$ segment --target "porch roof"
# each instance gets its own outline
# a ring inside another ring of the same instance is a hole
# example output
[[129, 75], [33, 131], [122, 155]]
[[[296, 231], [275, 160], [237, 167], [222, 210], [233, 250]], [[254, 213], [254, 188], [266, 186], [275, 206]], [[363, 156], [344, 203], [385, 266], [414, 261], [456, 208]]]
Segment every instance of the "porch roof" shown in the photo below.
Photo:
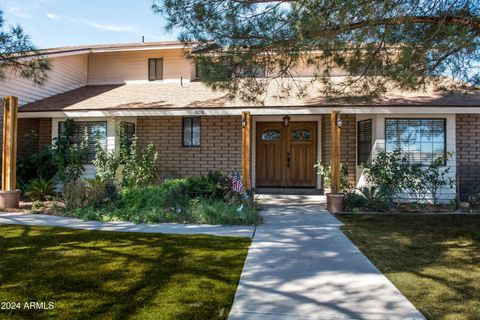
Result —
[[393, 91], [372, 102], [365, 103], [331, 102], [319, 93], [320, 83], [315, 83], [307, 89], [306, 96], [298, 96], [294, 90], [287, 99], [280, 99], [278, 95], [279, 89], [271, 84], [265, 97], [263, 105], [248, 103], [238, 100], [229, 100], [226, 93], [221, 91], [214, 91], [200, 82], [189, 82], [182, 86], [178, 83], [144, 83], [113, 85], [89, 85], [41, 100], [24, 105], [18, 111], [23, 112], [75, 111], [90, 110], [153, 110], [172, 109], [176, 110], [189, 109], [255, 108], [290, 107], [314, 107], [337, 106], [359, 107], [372, 106], [455, 106], [462, 106], [475, 107], [480, 106], [480, 90], [464, 93], [447, 94], [431, 90], [412, 92], [403, 92]]

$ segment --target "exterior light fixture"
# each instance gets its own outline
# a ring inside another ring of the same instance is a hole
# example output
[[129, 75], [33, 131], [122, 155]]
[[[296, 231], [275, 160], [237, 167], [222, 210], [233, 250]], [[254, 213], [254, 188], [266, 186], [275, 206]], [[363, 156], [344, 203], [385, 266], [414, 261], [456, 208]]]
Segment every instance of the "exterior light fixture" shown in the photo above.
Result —
[[247, 122], [245, 114], [243, 114], [242, 117], [242, 123], [241, 121], [242, 128], [246, 128], [247, 124]]
[[284, 118], [283, 116], [284, 126], [287, 127], [289, 126], [290, 119], [291, 119], [287, 114]]
[[343, 123], [343, 122], [340, 117], [340, 113], [338, 113], [336, 124], [338, 128], [341, 128]]

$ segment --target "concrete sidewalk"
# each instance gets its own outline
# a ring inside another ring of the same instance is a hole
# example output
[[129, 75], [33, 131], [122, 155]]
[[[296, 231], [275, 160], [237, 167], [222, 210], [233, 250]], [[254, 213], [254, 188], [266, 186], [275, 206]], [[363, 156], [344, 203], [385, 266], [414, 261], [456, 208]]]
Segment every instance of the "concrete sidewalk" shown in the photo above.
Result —
[[75, 218], [37, 214], [9, 213], [0, 213], [0, 224], [8, 224], [38, 226], [46, 226], [63, 227], [77, 229], [106, 231], [129, 232], [154, 233], [173, 234], [197, 234], [221, 236], [246, 237], [252, 237], [255, 230], [254, 226], [229, 226], [190, 224], [164, 223], [158, 224], [136, 224], [129, 222], [112, 222], [86, 221]]
[[353, 244], [340, 230], [341, 223], [318, 204], [318, 198], [313, 203], [303, 199], [285, 197], [273, 198], [263, 197], [265, 223], [257, 228], [241, 277], [229, 318], [230, 320], [249, 319], [275, 320], [292, 319], [425, 319], [422, 315], [399, 291]]

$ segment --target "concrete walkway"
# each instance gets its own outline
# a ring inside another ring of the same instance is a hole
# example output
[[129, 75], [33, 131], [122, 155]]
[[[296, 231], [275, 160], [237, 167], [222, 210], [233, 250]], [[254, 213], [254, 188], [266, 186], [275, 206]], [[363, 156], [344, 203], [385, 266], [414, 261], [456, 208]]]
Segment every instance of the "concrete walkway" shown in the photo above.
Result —
[[197, 234], [221, 236], [248, 237], [252, 237], [255, 230], [254, 226], [230, 226], [208, 225], [184, 224], [169, 223], [153, 224], [136, 224], [129, 222], [112, 222], [86, 221], [75, 218], [37, 214], [9, 213], [0, 213], [0, 224], [8, 224], [38, 226], [45, 226], [64, 227], [77, 229], [124, 232], [158, 233], [169, 234]]
[[318, 204], [318, 196], [313, 198], [317, 201], [298, 200], [295, 196], [270, 198], [264, 196], [261, 200], [264, 204], [263, 215], [266, 223], [257, 228], [241, 277], [229, 318], [230, 320], [247, 319], [278, 320], [293, 319], [425, 319], [422, 315], [374, 266], [339, 229], [342, 223], [325, 211], [324, 206]]

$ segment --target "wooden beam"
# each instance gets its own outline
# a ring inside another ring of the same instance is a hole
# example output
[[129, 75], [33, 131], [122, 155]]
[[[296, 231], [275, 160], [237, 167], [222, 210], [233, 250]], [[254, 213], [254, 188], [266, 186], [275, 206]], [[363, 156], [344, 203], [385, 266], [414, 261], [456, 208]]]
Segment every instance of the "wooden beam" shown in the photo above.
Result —
[[339, 194], [340, 190], [340, 128], [338, 124], [339, 117], [340, 111], [333, 111], [331, 114], [331, 157], [330, 161], [331, 175], [331, 194]]
[[242, 112], [242, 176], [245, 188], [248, 190], [251, 189], [251, 119], [250, 112]]
[[18, 108], [18, 97], [9, 96], [4, 98], [3, 132], [2, 159], [2, 191], [10, 191], [16, 189], [16, 165], [17, 143], [17, 128], [18, 120], [17, 122]]

